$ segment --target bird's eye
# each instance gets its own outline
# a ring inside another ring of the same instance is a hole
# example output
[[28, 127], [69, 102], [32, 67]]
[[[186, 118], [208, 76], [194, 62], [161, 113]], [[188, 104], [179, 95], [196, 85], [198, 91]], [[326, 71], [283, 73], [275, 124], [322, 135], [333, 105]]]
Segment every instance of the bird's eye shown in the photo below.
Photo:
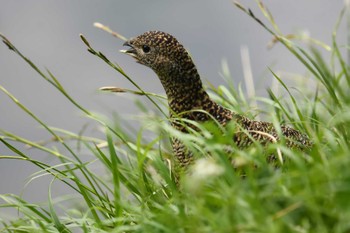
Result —
[[148, 53], [150, 51], [150, 47], [146, 45], [144, 45], [143, 44], [142, 49], [144, 53]]

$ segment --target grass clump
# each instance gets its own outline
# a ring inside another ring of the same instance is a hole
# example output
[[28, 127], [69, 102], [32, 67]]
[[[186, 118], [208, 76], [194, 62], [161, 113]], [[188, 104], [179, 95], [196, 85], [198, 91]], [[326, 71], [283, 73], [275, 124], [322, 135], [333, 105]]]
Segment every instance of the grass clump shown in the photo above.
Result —
[[[1, 85], [0, 88], [13, 102], [47, 131], [62, 150], [52, 149], [49, 144], [38, 143], [0, 129], [0, 143], [11, 151], [11, 155], [0, 155], [3, 163], [8, 159], [22, 160], [37, 165], [39, 172], [33, 175], [33, 179], [49, 174], [52, 178], [46, 204], [29, 203], [19, 196], [12, 194], [1, 194], [2, 203], [0, 208], [15, 208], [19, 213], [16, 219], [2, 221], [1, 232], [221, 232], [350, 232], [350, 169], [350, 141], [350, 96], [348, 92], [350, 85], [349, 68], [336, 41], [336, 31], [346, 9], [341, 14], [333, 34], [332, 55], [332, 62], [326, 62], [316, 48], [304, 49], [294, 42], [291, 37], [282, 35], [268, 10], [258, 1], [261, 10], [272, 27], [267, 26], [250, 11], [241, 5], [235, 4], [272, 34], [275, 41], [283, 44], [305, 67], [309, 74], [308, 80], [315, 88], [302, 87], [297, 91], [292, 90], [283, 82], [283, 78], [271, 70], [272, 74], [284, 89], [288, 98], [283, 98], [268, 89], [269, 98], [256, 98], [272, 110], [266, 117], [276, 125], [287, 123], [308, 134], [314, 143], [313, 149], [306, 153], [288, 149], [283, 142], [272, 144], [266, 148], [257, 144], [246, 150], [235, 150], [231, 156], [235, 159], [236, 169], [232, 167], [231, 159], [227, 155], [227, 148], [235, 148], [232, 141], [232, 130], [222, 135], [222, 129], [214, 125], [198, 125], [200, 132], [195, 131], [191, 134], [181, 134], [168, 125], [163, 106], [165, 99], [145, 92], [117, 65], [91, 46], [85, 37], [81, 36], [89, 51], [130, 81], [138, 89], [135, 93], [145, 95], [159, 110], [159, 116], [152, 115], [144, 120], [141, 128], [135, 135], [116, 122], [109, 122], [92, 113], [74, 100], [51, 72], [41, 70], [27, 58], [5, 37], [1, 36], [5, 44], [23, 59], [45, 80], [61, 93], [79, 110], [102, 126], [106, 138], [94, 138], [51, 127], [41, 120]], [[189, 148], [193, 149], [199, 160], [182, 176], [179, 186], [174, 182], [173, 161], [168, 140], [169, 135], [181, 137]], [[250, 108], [241, 89], [236, 90], [233, 85], [216, 88], [210, 87], [212, 98], [233, 110], [254, 117], [256, 112]], [[27, 152], [14, 145], [18, 142], [57, 158], [58, 163], [48, 164], [30, 157]], [[264, 160], [262, 154], [272, 151], [281, 151], [289, 161], [278, 169]], [[59, 198], [52, 198], [51, 188], [54, 182], [62, 182], [72, 190], [72, 195]], [[94, 157], [94, 161], [81, 161], [78, 150], [67, 139], [77, 141], [82, 148]], [[93, 163], [102, 165], [108, 178], [104, 178], [92, 170]], [[146, 138], [146, 133], [154, 136]], [[111, 89], [118, 92], [122, 89]]]

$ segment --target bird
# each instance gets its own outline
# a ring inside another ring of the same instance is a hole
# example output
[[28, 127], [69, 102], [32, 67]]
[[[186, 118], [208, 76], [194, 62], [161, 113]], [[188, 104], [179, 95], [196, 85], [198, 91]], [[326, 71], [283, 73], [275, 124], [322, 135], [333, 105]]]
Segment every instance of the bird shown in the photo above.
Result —
[[[175, 37], [168, 33], [156, 30], [154, 31], [149, 31], [125, 41], [123, 45], [129, 48], [121, 51], [134, 58], [137, 62], [150, 68], [156, 73], [165, 91], [167, 98], [170, 111], [170, 119], [175, 119], [179, 117], [197, 122], [205, 122], [214, 119], [222, 126], [226, 126], [228, 123], [233, 122], [237, 124], [241, 130], [237, 130], [233, 135], [233, 139], [238, 148], [244, 148], [248, 147], [255, 141], [264, 144], [280, 140], [280, 135], [272, 123], [261, 121], [255, 121], [222, 106], [211, 99], [204, 88], [198, 71], [191, 57], [185, 48]], [[312, 143], [308, 136], [286, 125], [280, 125], [281, 137], [284, 137], [288, 147], [306, 150], [312, 146]], [[178, 162], [181, 167], [186, 167], [194, 161], [193, 153], [189, 152], [179, 138], [172, 138], [172, 144], [173, 152]], [[185, 133], [189, 133], [187, 127], [177, 121], [171, 121], [173, 127]]]

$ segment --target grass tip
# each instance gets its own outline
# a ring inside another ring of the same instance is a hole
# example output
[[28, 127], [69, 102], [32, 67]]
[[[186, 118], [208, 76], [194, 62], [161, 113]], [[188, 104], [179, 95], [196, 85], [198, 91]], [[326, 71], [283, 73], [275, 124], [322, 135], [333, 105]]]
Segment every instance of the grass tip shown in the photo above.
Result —
[[101, 23], [97, 22], [96, 21], [93, 25], [98, 28], [103, 30], [109, 33], [115, 37], [124, 41], [128, 40], [127, 39], [127, 38], [118, 33], [113, 31], [107, 26], [106, 26]]
[[238, 1], [236, 0], [234, 0], [232, 1], [235, 6], [244, 11], [246, 11], [245, 7]]
[[110, 86], [105, 86], [107, 87], [102, 87], [98, 89], [101, 91], [105, 91], [114, 92], [121, 93], [126, 92], [126, 90], [122, 88]]
[[15, 48], [12, 44], [4, 35], [0, 33], [0, 37], [1, 37], [3, 42], [9, 49], [14, 51], [15, 49]]
[[87, 47], [91, 48], [90, 44], [89, 43], [86, 38], [85, 38], [83, 34], [79, 34], [79, 36], [84, 43]]
[[105, 27], [104, 25], [98, 22], [96, 22], [92, 25], [95, 27], [102, 29]]

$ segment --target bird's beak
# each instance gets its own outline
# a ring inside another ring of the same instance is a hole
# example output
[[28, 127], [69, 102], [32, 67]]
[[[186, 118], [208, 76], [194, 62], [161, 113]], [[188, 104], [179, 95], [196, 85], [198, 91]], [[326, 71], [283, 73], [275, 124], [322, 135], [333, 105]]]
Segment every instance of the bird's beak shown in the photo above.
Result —
[[136, 50], [129, 41], [127, 41], [122, 45], [125, 46], [129, 46], [130, 48], [126, 50], [120, 50], [120, 52], [127, 54], [133, 57], [136, 57], [137, 56], [137, 52]]

